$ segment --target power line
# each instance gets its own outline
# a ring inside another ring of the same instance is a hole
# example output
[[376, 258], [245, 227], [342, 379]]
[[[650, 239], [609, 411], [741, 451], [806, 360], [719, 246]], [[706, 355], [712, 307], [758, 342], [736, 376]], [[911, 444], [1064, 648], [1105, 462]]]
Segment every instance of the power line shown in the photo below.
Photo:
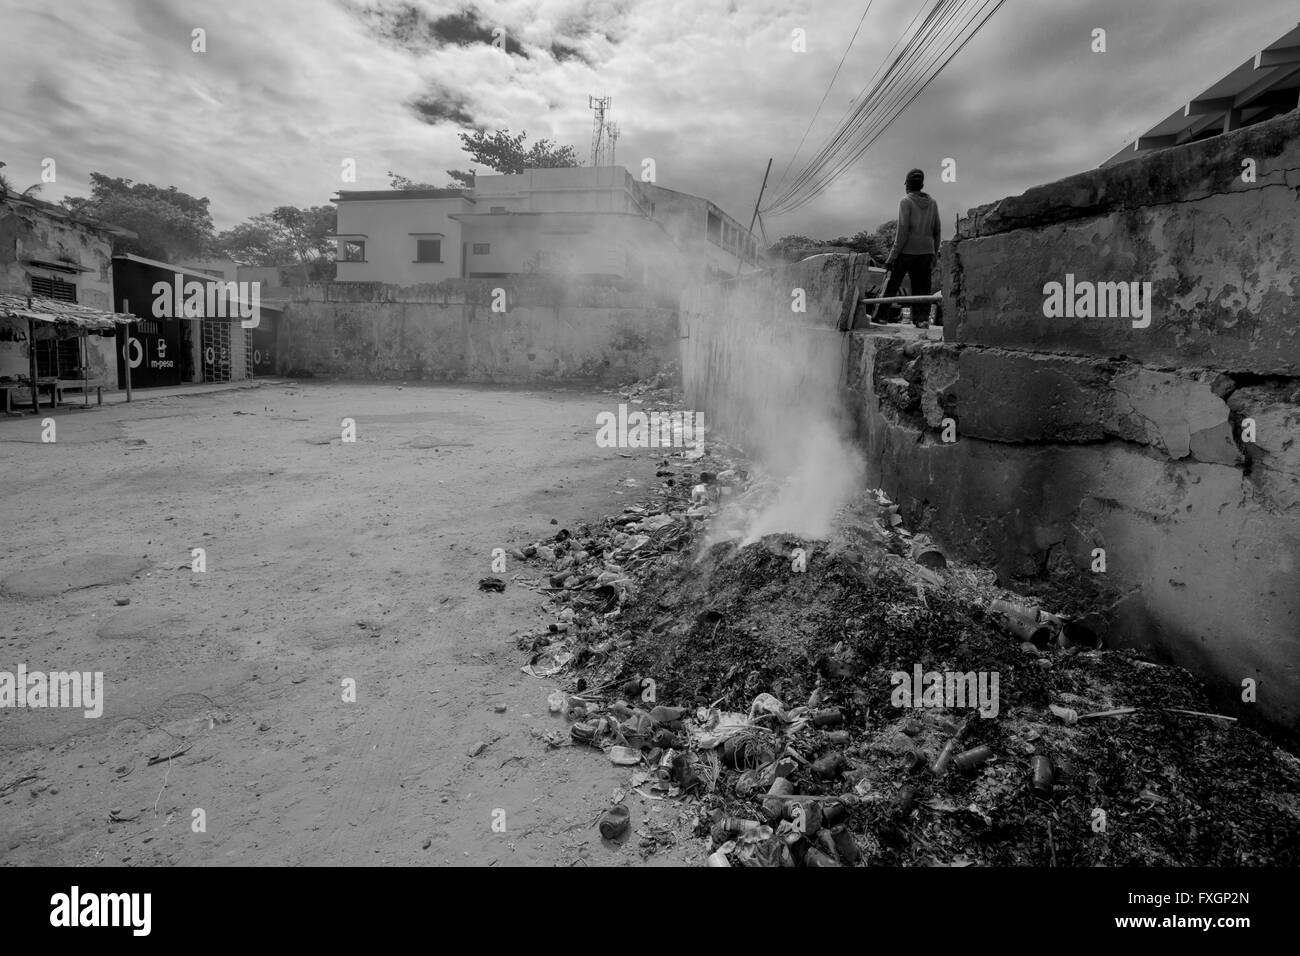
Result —
[[[903, 58], [910, 54], [914, 40], [932, 19], [944, 0], [936, 0], [920, 29], [912, 34], [912, 28], [925, 9], [924, 2], [893, 46], [869, 83], [859, 94], [855, 106], [850, 106], [830, 140], [823, 146], [787, 190], [774, 199], [773, 207], [790, 197], [798, 194], [805, 182], [814, 177], [830, 158], [853, 133], [878, 90], [886, 83]], [[913, 37], [902, 52], [889, 58], [908, 35]]]
[[[920, 94], [974, 34], [973, 30], [958, 46], [958, 40], [979, 16], [980, 10], [974, 9], [971, 15], [954, 30], [942, 27], [923, 41], [919, 56], [924, 55], [927, 48], [943, 43], [941, 50], [920, 69], [909, 69], [893, 87], [886, 91], [873, 109], [878, 114], [850, 146], [797, 199], [786, 200], [782, 211], [790, 211], [805, 204], [821, 192], [853, 164]], [[984, 0], [986, 6], [994, 0]], [[1005, 1], [998, 0], [998, 6]]]
[[828, 181], [827, 170], [843, 155], [854, 150], [857, 143], [870, 134], [870, 124], [875, 114], [889, 107], [898, 87], [908, 82], [936, 36], [958, 13], [955, 0], [935, 0], [918, 29], [912, 32], [903, 50], [893, 58], [875, 84], [864, 95], [850, 117], [823, 148], [791, 187], [775, 199], [769, 208], [782, 211], [792, 208], [819, 192]]
[[868, 0], [866, 7], [833, 75], [815, 111], [796, 148], [775, 187], [780, 187], [803, 146], [834, 84], [864, 22], [874, 0]]
[[855, 162], [877, 140], [999, 10], [1006, 0], [937, 0], [930, 7], [919, 27], [911, 29], [926, 8], [922, 7], [902, 35], [908, 38], [901, 51], [875, 74], [869, 88], [835, 132], [789, 186], [761, 212], [790, 212], [816, 197]]

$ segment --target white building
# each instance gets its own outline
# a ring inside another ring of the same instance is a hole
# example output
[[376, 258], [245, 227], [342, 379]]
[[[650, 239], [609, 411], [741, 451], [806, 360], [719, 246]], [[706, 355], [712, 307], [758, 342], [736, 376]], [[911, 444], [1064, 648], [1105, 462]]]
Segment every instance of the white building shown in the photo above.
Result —
[[732, 275], [743, 264], [758, 264], [758, 245], [738, 223], [707, 200], [636, 180], [621, 166], [534, 169], [521, 174], [480, 176], [472, 189], [341, 191], [334, 200], [338, 205], [337, 282], [378, 282], [402, 286], [436, 283], [446, 279], [539, 274], [603, 277], [672, 291], [687, 282], [714, 275]]

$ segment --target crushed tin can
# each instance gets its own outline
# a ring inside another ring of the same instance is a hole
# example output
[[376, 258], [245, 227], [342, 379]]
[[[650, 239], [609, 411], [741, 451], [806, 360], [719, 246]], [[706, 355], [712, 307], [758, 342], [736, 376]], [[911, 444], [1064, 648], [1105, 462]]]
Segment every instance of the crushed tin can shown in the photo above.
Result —
[[[771, 821], [780, 820], [785, 814], [788, 801], [781, 799], [764, 799], [762, 806], [763, 814]], [[787, 778], [778, 777], [767, 791], [770, 796], [787, 796], [795, 793], [795, 787]]]
[[833, 707], [822, 710], [816, 712], [813, 716], [812, 722], [815, 727], [821, 728], [837, 726], [843, 722], [843, 715], [841, 711], [838, 707]]
[[1089, 649], [1096, 649], [1101, 642], [1097, 634], [1084, 624], [1076, 621], [1065, 622], [1060, 633], [1060, 644], [1065, 647], [1081, 647]]
[[993, 757], [993, 750], [985, 744], [963, 752], [955, 757], [953, 761], [958, 769], [966, 773], [972, 773]]
[[818, 848], [813, 846], [809, 846], [804, 856], [803, 863], [804, 867], [841, 867], [839, 862]]
[[764, 826], [760, 821], [728, 816], [719, 818], [718, 825], [723, 831], [733, 836], [755, 831]]
[[1052, 643], [1053, 631], [1047, 624], [1026, 621], [1016, 618], [1007, 618], [1003, 628], [1023, 642], [1032, 644], [1035, 648], [1042, 649], [1047, 647]]
[[823, 825], [828, 828], [837, 826], [844, 822], [848, 814], [848, 804], [842, 800], [829, 800], [822, 803], [821, 808]]
[[851, 866], [860, 861], [862, 857], [861, 851], [848, 827], [840, 826], [831, 831], [831, 837], [836, 853], [843, 864]]
[[917, 792], [915, 787], [908, 785], [900, 789], [897, 800], [897, 811], [899, 815], [905, 817], [910, 814], [915, 805], [916, 793]]
[[603, 813], [599, 823], [599, 830], [603, 839], [614, 840], [625, 834], [628, 830], [630, 822], [630, 811], [624, 804], [618, 804], [611, 807]]
[[1031, 791], [1037, 796], [1044, 799], [1050, 798], [1053, 791], [1053, 767], [1051, 758], [1045, 755], [1035, 755], [1031, 761]]
[[952, 761], [953, 755], [957, 741], [957, 737], [953, 736], [945, 745], [936, 758], [931, 768], [932, 772], [935, 776], [943, 776], [947, 771]]
[[814, 761], [811, 768], [814, 776], [821, 780], [828, 781], [837, 779], [841, 774], [846, 762], [842, 754], [836, 753], [830, 753]]

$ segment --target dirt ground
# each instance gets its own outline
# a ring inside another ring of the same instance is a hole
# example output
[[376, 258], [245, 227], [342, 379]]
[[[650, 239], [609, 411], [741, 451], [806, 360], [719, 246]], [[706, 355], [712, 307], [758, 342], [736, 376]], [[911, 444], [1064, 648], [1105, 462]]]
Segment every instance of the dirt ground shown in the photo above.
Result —
[[[634, 833], [643, 825], [676, 826], [677, 805], [630, 796], [634, 836], [618, 845], [602, 840], [593, 823], [627, 773], [588, 748], [547, 750], [539, 735], [565, 724], [546, 709], [550, 685], [522, 674], [512, 635], [541, 622], [538, 594], [512, 584], [502, 593], [479, 591], [477, 581], [492, 572], [492, 550], [552, 533], [561, 525], [619, 512], [655, 474], [653, 451], [629, 458], [595, 445], [595, 414], [618, 403], [610, 393], [270, 383], [259, 387], [100, 408], [59, 410], [55, 443], [43, 443], [38, 418], [0, 420], [4, 545], [0, 552], [0, 669], [103, 671], [105, 704], [98, 720], [69, 709], [0, 709], [0, 862], [10, 865], [398, 864], [537, 865], [679, 863], [698, 860], [700, 847], [683, 842], [643, 859]], [[355, 419], [356, 443], [342, 443], [340, 421]], [[205, 548], [206, 572], [191, 570], [193, 548]], [[355, 680], [356, 703], [344, 702], [344, 680]], [[194, 832], [195, 810], [202, 810], [207, 832]]]

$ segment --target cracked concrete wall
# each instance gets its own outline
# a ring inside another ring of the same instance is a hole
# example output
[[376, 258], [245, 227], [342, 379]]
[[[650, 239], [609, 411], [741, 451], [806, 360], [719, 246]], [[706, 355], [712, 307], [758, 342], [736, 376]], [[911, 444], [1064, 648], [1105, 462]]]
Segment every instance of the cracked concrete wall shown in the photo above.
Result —
[[[358, 379], [517, 384], [555, 383], [616, 384], [650, 376], [675, 360], [677, 311], [637, 291], [537, 280], [452, 280], [431, 286], [401, 287], [369, 283], [338, 283], [304, 288], [288, 303], [277, 331], [277, 370], [281, 373], [322, 375]], [[493, 311], [494, 289], [505, 289], [506, 312]]]
[[[996, 565], [1003, 576], [1077, 578], [1105, 596], [1111, 643], [1155, 649], [1203, 674], [1224, 697], [1238, 697], [1244, 677], [1258, 681], [1260, 714], [1294, 729], [1300, 722], [1300, 388], [1300, 119], [1300, 111], [1256, 127], [1075, 176], [969, 212], [945, 250], [946, 342], [890, 346], [866, 342], [858, 357], [855, 402], [866, 445], [877, 450], [883, 479], [941, 539]], [[1045, 283], [1064, 282], [1066, 273], [1091, 282], [1151, 282], [1150, 325], [1136, 328], [1132, 317], [1044, 316]], [[945, 446], [937, 431], [942, 417], [954, 419], [958, 441]], [[1100, 546], [1108, 555], [1105, 575], [1092, 574], [1090, 556]], [[1248, 159], [1255, 181], [1242, 180]]]
[[[951, 341], [1029, 350], [1124, 357], [1153, 366], [1201, 366], [1271, 375], [1300, 376], [1300, 110], [1274, 121], [1118, 165], [1083, 173], [971, 211], [960, 223], [946, 253], [948, 292], [945, 314], [955, 317], [945, 335]], [[1067, 273], [1090, 282], [1150, 282], [1153, 305], [1149, 328], [1137, 328], [1121, 318], [1049, 318], [1043, 314], [1044, 283], [1064, 280]], [[1243, 180], [1245, 162], [1253, 163], [1251, 183]]]
[[[1239, 700], [1243, 678], [1257, 681], [1259, 715], [1293, 731], [1300, 727], [1300, 309], [1300, 111], [1258, 126], [1062, 180], [969, 212], [943, 251], [947, 325], [942, 343], [871, 329], [838, 334], [857, 263], [832, 255], [682, 294], [683, 373], [692, 402], [742, 442], [757, 405], [799, 407], [801, 389], [835, 389], [869, 463], [871, 478], [902, 504], [909, 521], [956, 554], [993, 566], [1008, 586], [1050, 582], [1094, 594], [1109, 644], [1155, 651], [1198, 672], [1222, 698]], [[1151, 281], [1151, 323], [1135, 329], [1130, 318], [1048, 318], [1043, 311], [1044, 285], [1068, 274], [1090, 282]], [[813, 288], [808, 315], [789, 315], [790, 288]], [[1106, 549], [1106, 572], [1091, 572], [1095, 548]], [[1242, 181], [1243, 160], [1252, 160], [1256, 181]], [[956, 441], [943, 441], [944, 419], [953, 420]]]

